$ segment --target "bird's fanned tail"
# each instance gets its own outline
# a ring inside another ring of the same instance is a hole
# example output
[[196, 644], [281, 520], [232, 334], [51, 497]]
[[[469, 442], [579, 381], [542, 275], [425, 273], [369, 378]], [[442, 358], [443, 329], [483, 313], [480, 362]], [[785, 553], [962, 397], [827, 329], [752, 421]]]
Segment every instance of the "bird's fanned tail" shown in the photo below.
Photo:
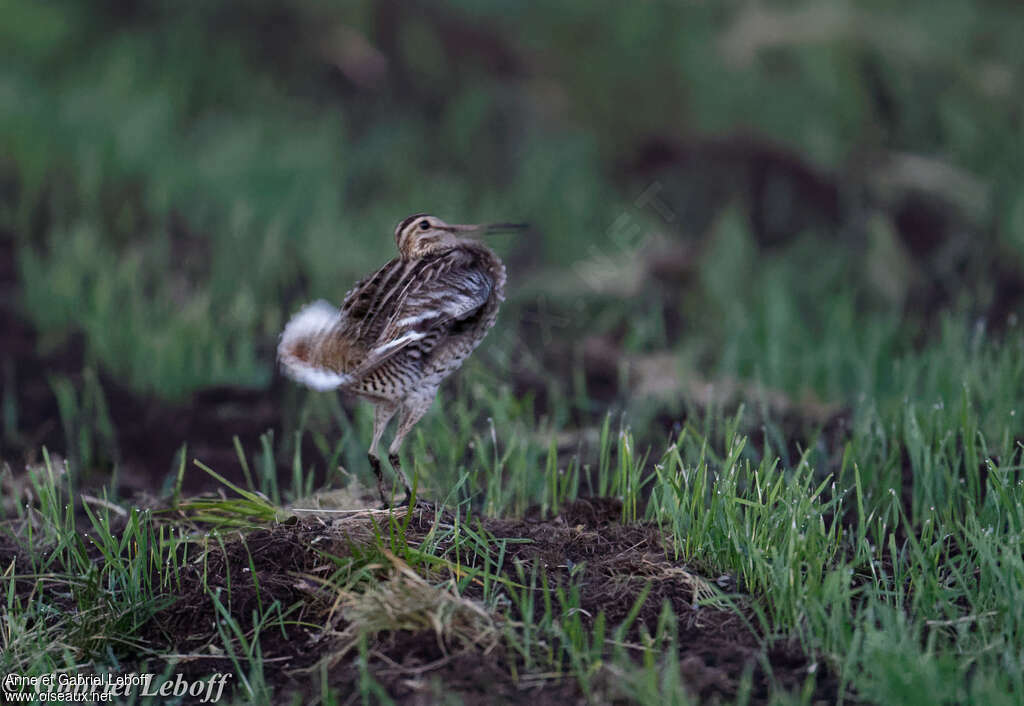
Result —
[[345, 372], [347, 358], [344, 341], [330, 334], [341, 324], [342, 316], [338, 309], [325, 301], [321, 300], [307, 305], [291, 318], [281, 335], [277, 352], [283, 371], [291, 378], [316, 390], [327, 390], [334, 389], [351, 382], [354, 378]]

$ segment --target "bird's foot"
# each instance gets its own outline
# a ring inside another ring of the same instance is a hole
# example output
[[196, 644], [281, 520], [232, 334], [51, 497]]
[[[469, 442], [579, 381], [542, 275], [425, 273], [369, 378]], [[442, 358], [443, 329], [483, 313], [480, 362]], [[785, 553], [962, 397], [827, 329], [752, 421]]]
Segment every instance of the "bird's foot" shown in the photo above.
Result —
[[414, 504], [412, 501], [412, 493], [407, 489], [405, 495], [401, 501], [393, 504], [385, 498], [382, 500], [382, 504], [379, 509], [384, 510], [398, 509], [404, 507], [410, 510], [427, 511], [434, 511], [435, 505], [431, 502], [417, 497]]
[[[408, 479], [407, 475], [402, 468], [400, 458], [397, 453], [393, 452], [389, 454], [389, 462], [402, 481], [404, 489], [405, 495], [402, 502], [403, 505], [412, 508], [413, 491]], [[422, 501], [417, 497], [415, 504], [416, 508], [420, 506]]]
[[398, 503], [392, 503], [393, 496], [386, 493], [380, 459], [370, 455], [370, 462], [377, 478], [378, 490], [382, 503], [380, 509], [385, 510], [403, 507], [419, 510], [432, 510], [436, 507], [431, 503], [418, 497], [413, 503], [414, 494], [407, 477], [401, 467], [400, 459], [397, 453], [390, 453], [389, 458], [390, 463], [403, 482], [404, 498]]
[[410, 511], [428, 512], [432, 512], [436, 510], [436, 505], [430, 501], [419, 497], [418, 496], [413, 504], [411, 493], [407, 493], [402, 504], [409, 508]]

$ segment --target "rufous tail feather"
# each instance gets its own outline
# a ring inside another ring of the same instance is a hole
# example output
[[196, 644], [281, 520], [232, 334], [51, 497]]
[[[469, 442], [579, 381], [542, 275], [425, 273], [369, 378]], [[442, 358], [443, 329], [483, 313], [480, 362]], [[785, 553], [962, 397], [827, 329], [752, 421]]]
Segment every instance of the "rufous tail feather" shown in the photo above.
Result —
[[331, 390], [352, 381], [353, 377], [345, 372], [350, 357], [347, 342], [332, 333], [342, 320], [338, 309], [325, 301], [321, 300], [307, 305], [291, 318], [281, 335], [277, 352], [283, 371], [291, 378], [316, 390]]

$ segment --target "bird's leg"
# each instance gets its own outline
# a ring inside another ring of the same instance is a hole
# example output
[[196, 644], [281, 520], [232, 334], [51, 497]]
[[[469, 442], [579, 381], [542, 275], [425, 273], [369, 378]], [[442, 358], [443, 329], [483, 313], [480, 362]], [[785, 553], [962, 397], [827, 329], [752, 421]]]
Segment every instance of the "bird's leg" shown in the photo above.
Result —
[[377, 480], [378, 493], [385, 508], [389, 506], [384, 484], [380, 458], [377, 452], [377, 446], [389, 421], [394, 415], [396, 411], [396, 406], [384, 404], [378, 404], [375, 409], [373, 436], [368, 453], [368, 458]]
[[400, 458], [398, 453], [389, 453], [389, 461], [393, 468], [402, 480], [405, 492], [405, 496], [402, 502], [403, 505], [409, 505], [411, 502], [412, 491], [410, 485], [407, 475], [401, 467]]
[[389, 461], [403, 481], [406, 495], [404, 501], [407, 505], [411, 503], [412, 491], [408, 476], [401, 467], [399, 453], [404, 438], [412, 428], [428, 410], [433, 398], [432, 396], [424, 400], [418, 399], [407, 401], [402, 407], [397, 431], [392, 442], [389, 447]]

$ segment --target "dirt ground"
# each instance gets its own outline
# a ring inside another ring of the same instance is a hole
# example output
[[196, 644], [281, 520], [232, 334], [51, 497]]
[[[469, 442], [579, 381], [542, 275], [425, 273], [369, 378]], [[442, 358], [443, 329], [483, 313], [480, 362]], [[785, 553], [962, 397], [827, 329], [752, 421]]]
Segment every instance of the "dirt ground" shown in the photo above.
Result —
[[[791, 645], [765, 643], [737, 611], [695, 605], [696, 594], [707, 595], [713, 582], [670, 558], [656, 527], [618, 524], [622, 506], [615, 500], [589, 499], [575, 502], [554, 519], [479, 520], [479, 527], [498, 537], [528, 540], [509, 544], [500, 570], [514, 580], [514, 562], [539, 563], [560, 586], [568, 585], [573, 566], [580, 589], [582, 613], [588, 621], [603, 611], [611, 628], [623, 621], [648, 583], [652, 587], [625, 642], [638, 646], [642, 632], [654, 634], [663, 603], [668, 602], [678, 620], [679, 667], [688, 690], [706, 703], [735, 697], [743, 674], [751, 673], [754, 703], [765, 702], [773, 683], [794, 691], [802, 688], [810, 672], [815, 671], [814, 700], [830, 704], [837, 698], [838, 680]], [[257, 602], [300, 606], [290, 617], [299, 622], [332, 625], [327, 635], [298, 626], [284, 636], [277, 628], [264, 635], [261, 645], [268, 682], [288, 692], [310, 695], [320, 688], [322, 666], [331, 685], [354, 690], [361, 675], [357, 649], [344, 650], [351, 634], [347, 620], [331, 608], [335, 597], [322, 592], [310, 577], [323, 576], [334, 566], [324, 556], [350, 557], [374, 535], [374, 522], [387, 524], [383, 514], [370, 512], [334, 518], [310, 517], [236, 537], [209, 557], [206, 581], [209, 588], [226, 587], [231, 575], [230, 612], [246, 628], [251, 627]], [[591, 702], [574, 679], [550, 675], [537, 679], [523, 673], [522, 659], [496, 637], [480, 638], [486, 629], [441, 631], [413, 628], [381, 631], [367, 641], [367, 670], [399, 704], [435, 704], [441, 693], [457, 695], [466, 704], [511, 703], [556, 704]], [[202, 656], [179, 665], [178, 669], [203, 675], [227, 658], [209, 653], [208, 644], [216, 643], [215, 608], [204, 585], [200, 567], [193, 566], [183, 574], [177, 600], [154, 616], [142, 633], [155, 650]], [[428, 535], [436, 517], [418, 509], [410, 521], [406, 536], [411, 547]], [[595, 684], [599, 693], [609, 693], [613, 672], [601, 671]], [[481, 585], [472, 582], [461, 598], [474, 601], [482, 597]], [[633, 647], [634, 657], [639, 661], [642, 651]], [[248, 578], [254, 568], [256, 581]]]
[[[732, 589], [720, 576], [716, 581], [671, 558], [656, 527], [640, 524], [620, 525], [621, 504], [611, 499], [582, 499], [563, 509], [559, 516], [545, 520], [533, 515], [521, 520], [480, 519], [475, 527], [501, 538], [526, 540], [508, 544], [500, 571], [515, 581], [515, 562], [543, 567], [554, 586], [568, 586], [571, 571], [580, 590], [580, 608], [587, 624], [602, 611], [606, 615], [609, 639], [648, 584], [652, 587], [624, 641], [635, 662], [642, 660], [641, 634], [654, 635], [663, 604], [668, 602], [677, 618], [679, 670], [687, 690], [705, 704], [735, 698], [743, 675], [751, 674], [751, 703], [766, 703], [773, 684], [794, 692], [802, 689], [813, 672], [813, 703], [834, 703], [840, 682], [822, 663], [810, 660], [793, 644], [773, 643], [752, 631], [744, 596], [733, 593], [739, 610], [696, 604], [697, 598]], [[283, 609], [294, 607], [286, 633], [277, 626], [262, 633], [260, 644], [266, 681], [286, 701], [289, 695], [306, 699], [319, 693], [323, 678], [343, 693], [355, 694], [363, 672], [347, 610], [338, 610], [338, 595], [324, 591], [316, 578], [325, 578], [338, 566], [326, 557], [355, 557], [388, 522], [383, 511], [369, 511], [332, 518], [326, 515], [296, 519], [225, 539], [222, 550], [214, 549], [205, 562], [186, 564], [166, 606], [155, 612], [136, 635], [149, 652], [179, 655], [175, 671], [196, 679], [217, 671], [236, 671], [216, 630], [217, 610], [209, 594], [220, 590], [221, 600], [243, 629], [252, 630], [255, 616], [277, 601]], [[493, 618], [484, 615], [480, 582], [471, 582], [462, 596], [454, 596], [454, 628], [438, 631], [414, 611], [429, 612], [431, 602], [415, 602], [409, 616], [397, 616], [402, 629], [384, 629], [366, 639], [365, 668], [398, 704], [433, 704], [452, 694], [467, 704], [546, 704], [627, 703], [615, 697], [615, 668], [599, 670], [587, 695], [575, 679], [550, 672], [537, 676], [525, 670], [522, 657], [507, 647]], [[0, 532], [0, 565], [28, 570], [32, 563], [16, 543]], [[432, 512], [416, 510], [405, 533], [410, 547], [427, 537], [436, 519]], [[125, 669], [159, 672], [166, 665], [124, 647], [118, 656]], [[34, 591], [32, 582], [22, 582], [17, 593]], [[431, 595], [426, 582], [413, 585]], [[326, 632], [312, 626], [330, 625]]]

